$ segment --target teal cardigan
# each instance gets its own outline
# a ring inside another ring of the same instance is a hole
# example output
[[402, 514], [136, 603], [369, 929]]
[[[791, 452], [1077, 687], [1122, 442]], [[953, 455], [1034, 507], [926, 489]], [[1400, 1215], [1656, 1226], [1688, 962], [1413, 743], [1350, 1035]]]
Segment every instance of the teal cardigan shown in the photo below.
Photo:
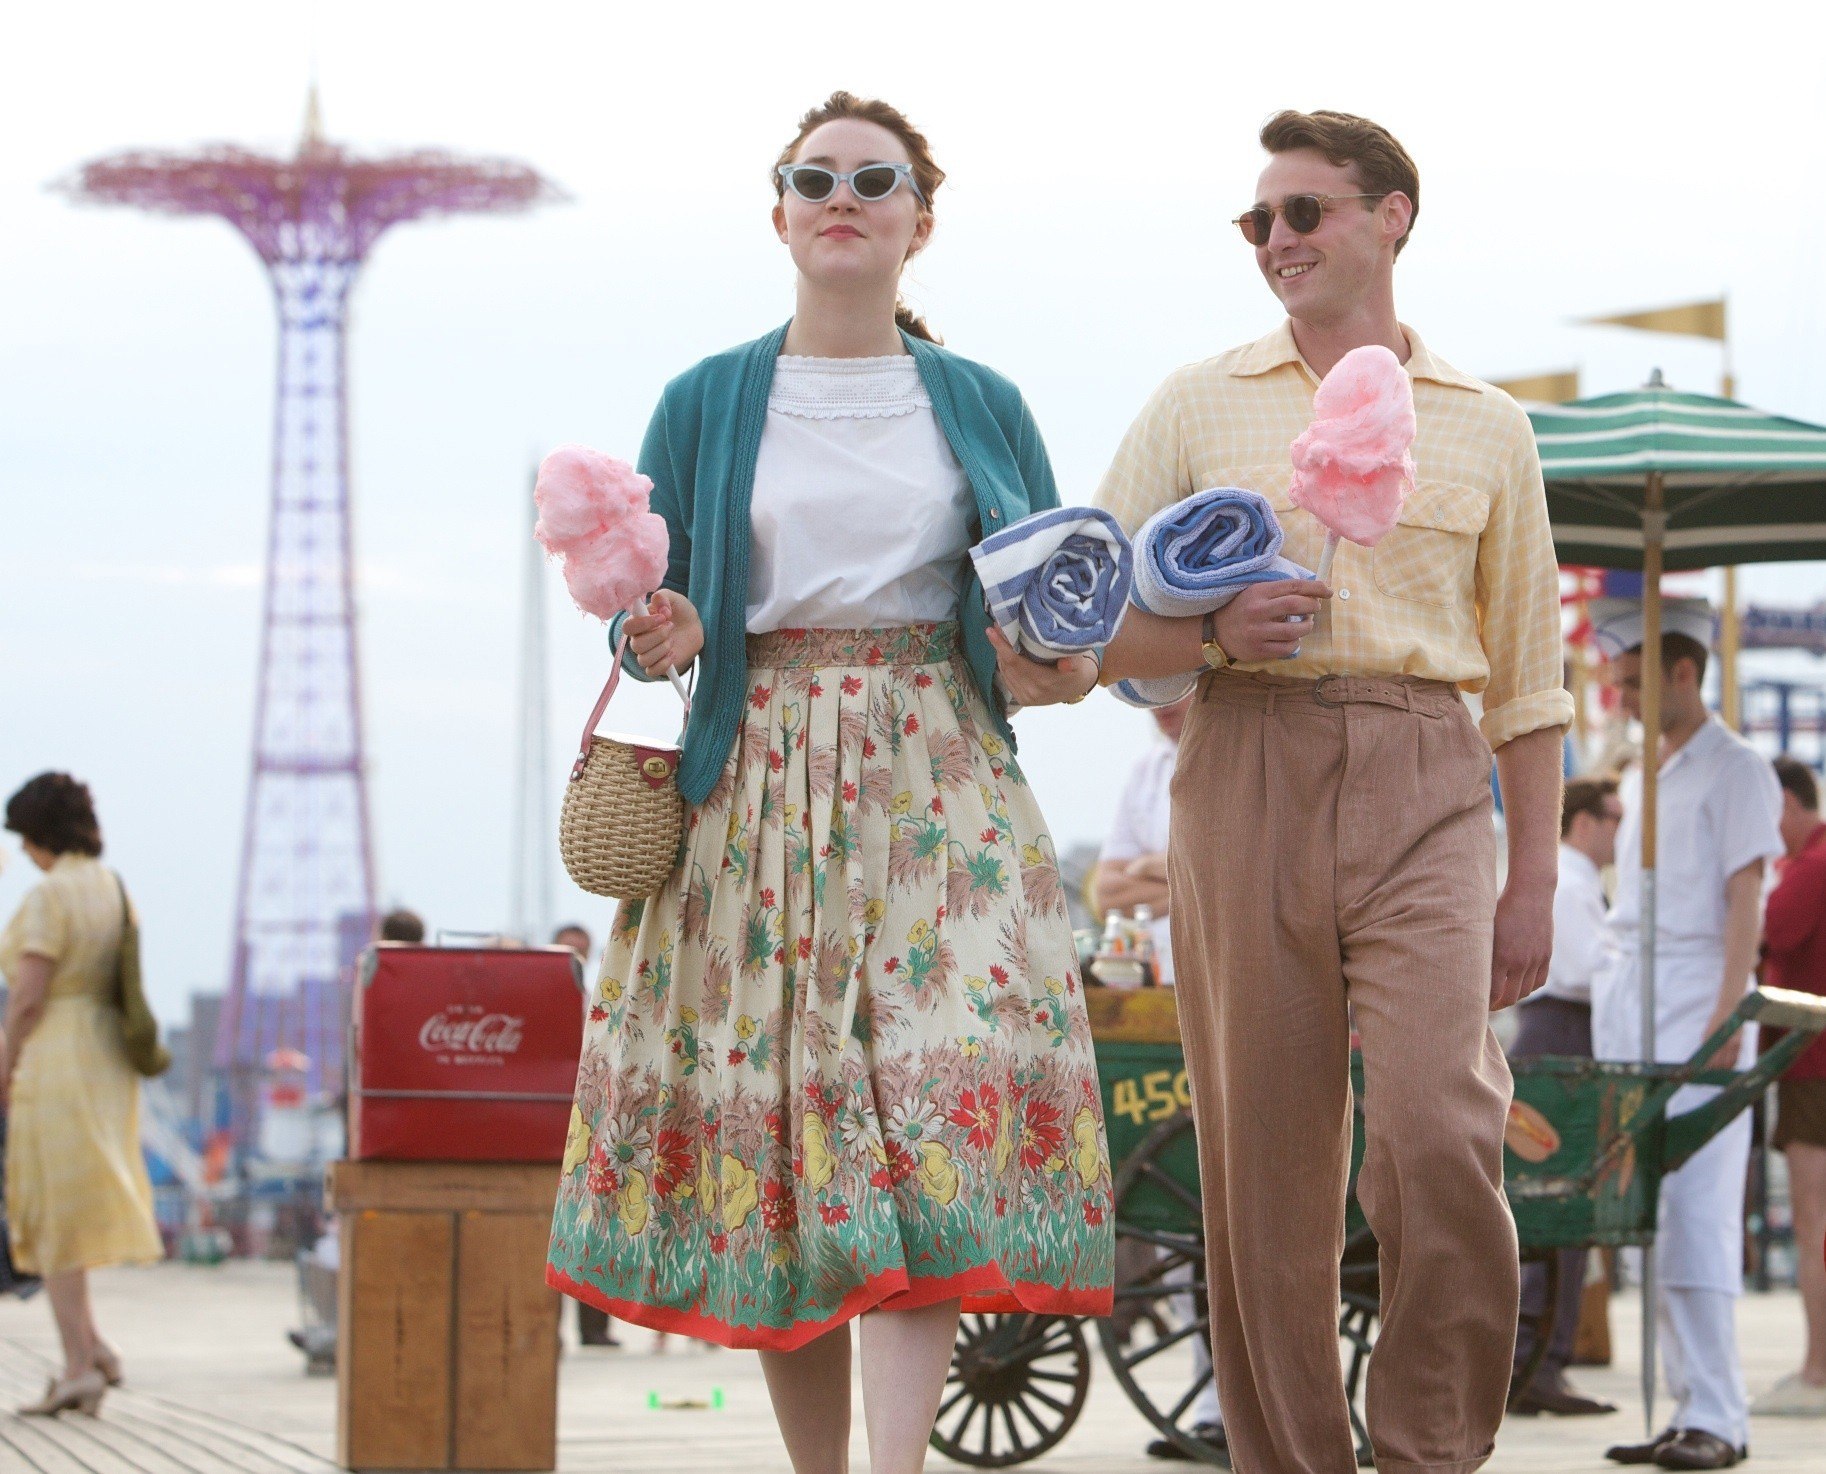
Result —
[[[713, 787], [733, 749], [747, 688], [745, 612], [749, 585], [750, 501], [775, 364], [787, 331], [784, 325], [760, 339], [706, 359], [666, 385], [639, 453], [639, 470], [653, 481], [651, 507], [667, 522], [670, 544], [665, 587], [688, 596], [703, 619], [705, 642], [678, 775], [680, 791], [688, 802], [701, 802]], [[941, 428], [973, 490], [977, 513], [972, 541], [1059, 503], [1051, 467], [1037, 427], [1017, 388], [1001, 374], [904, 332]], [[996, 656], [988, 641], [984, 592], [972, 568], [959, 613], [968, 665], [990, 708], [998, 732], [1014, 743], [996, 681]], [[631, 674], [647, 680], [630, 654], [624, 663]], [[612, 645], [620, 637], [620, 618], [609, 628]]]

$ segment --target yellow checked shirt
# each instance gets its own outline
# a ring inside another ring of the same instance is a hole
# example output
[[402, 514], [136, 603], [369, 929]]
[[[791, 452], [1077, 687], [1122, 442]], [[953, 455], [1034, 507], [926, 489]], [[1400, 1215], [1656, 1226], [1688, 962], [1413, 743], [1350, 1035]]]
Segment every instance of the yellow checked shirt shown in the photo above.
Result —
[[[1416, 485], [1397, 526], [1372, 549], [1341, 542], [1329, 580], [1336, 594], [1295, 659], [1241, 667], [1312, 679], [1328, 674], [1402, 674], [1448, 681], [1483, 695], [1482, 731], [1493, 748], [1533, 730], [1567, 726], [1574, 710], [1563, 680], [1558, 578], [1536, 445], [1529, 420], [1511, 397], [1456, 370], [1430, 353], [1413, 330], [1405, 328], [1417, 416]], [[1316, 569], [1326, 536], [1321, 523], [1288, 500], [1291, 442], [1309, 426], [1317, 377], [1299, 354], [1289, 322], [1256, 342], [1177, 371], [1153, 394], [1124, 439], [1095, 499], [1133, 536], [1149, 516], [1197, 491], [1228, 485], [1253, 490], [1269, 500], [1286, 534], [1283, 556]]]

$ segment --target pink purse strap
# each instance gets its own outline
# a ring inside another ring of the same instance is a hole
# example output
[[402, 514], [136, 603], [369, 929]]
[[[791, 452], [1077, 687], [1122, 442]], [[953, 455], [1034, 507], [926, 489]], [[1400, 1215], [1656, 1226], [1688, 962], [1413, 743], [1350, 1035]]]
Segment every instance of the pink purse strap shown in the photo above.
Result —
[[[628, 644], [624, 634], [615, 647], [612, 669], [603, 689], [590, 714], [581, 737], [579, 752], [573, 770], [573, 777], [580, 773], [584, 762], [587, 758], [595, 732], [620, 681], [623, 669], [622, 660]], [[688, 698], [684, 702], [684, 724], [688, 724], [691, 704]]]

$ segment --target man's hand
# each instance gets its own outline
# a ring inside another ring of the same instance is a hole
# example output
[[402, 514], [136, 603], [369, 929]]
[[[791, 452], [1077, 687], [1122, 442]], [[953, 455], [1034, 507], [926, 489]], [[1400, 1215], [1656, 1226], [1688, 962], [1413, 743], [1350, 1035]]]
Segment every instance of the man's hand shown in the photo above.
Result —
[[[1729, 1039], [1707, 1059], [1703, 1069], [1736, 1071], [1739, 1067], [1743, 1037], [1742, 1030], [1733, 1033]], [[1721, 1013], [1717, 1012], [1708, 1020], [1703, 1037], [1709, 1038], [1731, 1018], [1732, 1008]]]
[[686, 596], [663, 588], [649, 597], [647, 614], [630, 616], [623, 624], [622, 630], [643, 672], [650, 676], [664, 675], [668, 668], [682, 672], [704, 647], [704, 632], [699, 614]]
[[[1751, 861], [1728, 877], [1725, 886], [1726, 914], [1724, 927], [1725, 959], [1721, 985], [1707, 1026], [1706, 1037], [1724, 1025], [1751, 986], [1760, 929], [1764, 862], [1761, 858]], [[1741, 1056], [1742, 1036], [1739, 1032], [1708, 1059], [1706, 1068], [1736, 1070]]]
[[1008, 700], [1021, 707], [1032, 707], [1080, 700], [1096, 687], [1098, 675], [1098, 663], [1094, 657], [1086, 655], [1068, 656], [1055, 661], [1034, 660], [1015, 649], [998, 628], [990, 626], [988, 637], [997, 654], [999, 676]]
[[1154, 881], [1164, 884], [1168, 879], [1168, 856], [1163, 853], [1142, 855], [1129, 862], [1125, 871], [1132, 878]]
[[1552, 953], [1554, 883], [1512, 875], [1498, 902], [1495, 914], [1489, 1008], [1494, 1012], [1510, 1007], [1539, 989], [1545, 982]]
[[1301, 639], [1312, 632], [1317, 612], [1333, 594], [1329, 586], [1316, 580], [1291, 580], [1250, 585], [1216, 613], [1214, 624], [1218, 642], [1233, 663], [1252, 663], [1288, 658], [1298, 653]]

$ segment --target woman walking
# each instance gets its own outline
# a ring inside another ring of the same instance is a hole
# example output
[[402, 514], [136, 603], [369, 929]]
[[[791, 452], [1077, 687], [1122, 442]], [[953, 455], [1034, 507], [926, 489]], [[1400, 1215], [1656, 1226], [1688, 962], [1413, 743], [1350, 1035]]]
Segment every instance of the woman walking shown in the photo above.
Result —
[[776, 166], [774, 224], [797, 269], [795, 315], [784, 329], [703, 362], [667, 386], [640, 459], [671, 533], [670, 573], [647, 614], [620, 623], [643, 675], [699, 664], [679, 775], [688, 820], [679, 869], [655, 896], [620, 908], [591, 1011], [551, 1247], [551, 1282], [627, 1320], [760, 1351], [778, 1421], [797, 1474], [848, 1468], [851, 1318], [859, 1316], [865, 1415], [874, 1474], [921, 1470], [961, 1307], [1101, 1315], [1111, 1304], [1110, 1182], [1090, 1039], [1054, 847], [1015, 760], [1005, 706], [1081, 700], [1098, 676], [1089, 656], [1043, 665], [1018, 656], [990, 629], [966, 553], [976, 539], [1058, 501], [1042, 442], [1017, 389], [990, 370], [943, 350], [897, 298], [901, 268], [929, 239], [941, 173], [922, 135], [893, 107], [839, 93], [808, 114]]
[[44, 773], [28, 782], [6, 802], [5, 828], [22, 836], [24, 851], [45, 874], [0, 935], [0, 968], [9, 983], [0, 1071], [7, 1099], [6, 1200], [12, 1253], [19, 1268], [43, 1276], [63, 1347], [65, 1366], [38, 1401], [20, 1408], [21, 1413], [95, 1412], [107, 1387], [121, 1380], [121, 1361], [94, 1324], [86, 1272], [109, 1265], [157, 1261], [164, 1252], [153, 1216], [151, 1190], [138, 1139], [138, 1080], [122, 1048], [117, 968], [128, 903], [118, 878], [100, 862], [102, 838], [88, 789], [65, 773]]

